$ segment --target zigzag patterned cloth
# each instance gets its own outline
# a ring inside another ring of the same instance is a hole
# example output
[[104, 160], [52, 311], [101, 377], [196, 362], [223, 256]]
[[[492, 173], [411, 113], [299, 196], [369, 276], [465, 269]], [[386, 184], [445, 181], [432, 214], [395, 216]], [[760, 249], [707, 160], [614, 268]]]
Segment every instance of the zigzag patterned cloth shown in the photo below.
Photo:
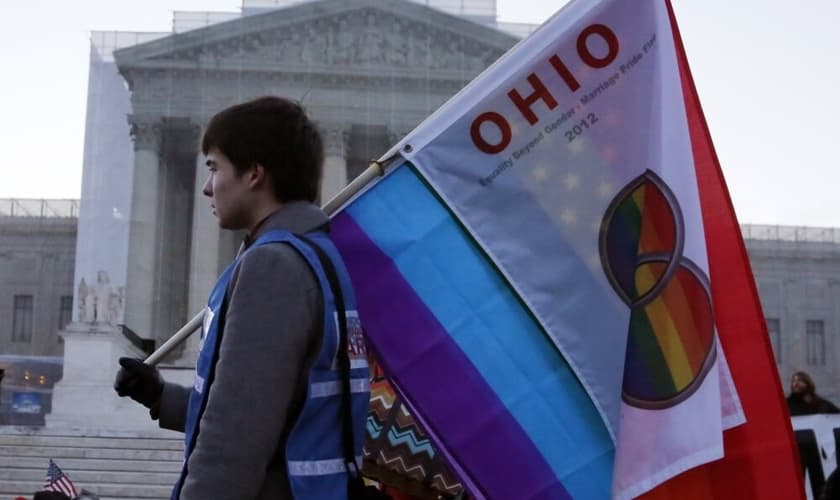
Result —
[[364, 458], [362, 471], [364, 475], [383, 484], [420, 498], [454, 498], [463, 494], [464, 488], [434, 447], [424, 431], [411, 415], [388, 381], [378, 363], [371, 359], [372, 374], [370, 407], [366, 425], [366, 437], [363, 450]]

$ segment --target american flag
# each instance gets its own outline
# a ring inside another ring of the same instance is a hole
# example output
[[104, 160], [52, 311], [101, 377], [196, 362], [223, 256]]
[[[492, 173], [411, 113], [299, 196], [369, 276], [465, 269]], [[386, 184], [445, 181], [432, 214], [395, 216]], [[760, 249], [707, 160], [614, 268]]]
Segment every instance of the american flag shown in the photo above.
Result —
[[78, 494], [76, 488], [70, 478], [64, 474], [62, 470], [50, 458], [49, 467], [45, 479], [44, 490], [60, 492], [74, 499]]

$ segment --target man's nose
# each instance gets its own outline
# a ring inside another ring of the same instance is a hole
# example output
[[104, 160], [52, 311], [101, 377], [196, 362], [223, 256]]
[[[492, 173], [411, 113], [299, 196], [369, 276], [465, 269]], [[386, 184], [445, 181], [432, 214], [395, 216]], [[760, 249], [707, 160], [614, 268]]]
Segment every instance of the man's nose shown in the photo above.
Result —
[[207, 177], [207, 179], [204, 184], [203, 187], [202, 191], [204, 195], [208, 197], [212, 197], [213, 192], [212, 189], [212, 175]]

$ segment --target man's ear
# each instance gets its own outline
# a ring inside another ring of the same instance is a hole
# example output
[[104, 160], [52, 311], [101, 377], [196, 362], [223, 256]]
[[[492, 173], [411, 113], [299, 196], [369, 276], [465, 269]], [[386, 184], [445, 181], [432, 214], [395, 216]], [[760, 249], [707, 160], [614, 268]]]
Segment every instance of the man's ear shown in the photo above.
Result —
[[259, 163], [255, 163], [250, 167], [246, 173], [249, 188], [255, 189], [259, 188], [263, 183], [267, 182], [267, 172], [264, 166]]

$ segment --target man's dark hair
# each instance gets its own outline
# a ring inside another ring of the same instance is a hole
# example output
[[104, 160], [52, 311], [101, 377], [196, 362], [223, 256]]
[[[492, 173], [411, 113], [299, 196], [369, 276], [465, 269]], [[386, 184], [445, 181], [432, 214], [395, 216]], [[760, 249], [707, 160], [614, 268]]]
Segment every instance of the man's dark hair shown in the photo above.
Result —
[[282, 202], [297, 200], [317, 201], [324, 157], [322, 138], [317, 128], [308, 117], [300, 104], [284, 98], [274, 97], [263, 97], [227, 108], [213, 116], [203, 136], [201, 148], [205, 155], [215, 147], [230, 160], [238, 175], [242, 175], [247, 169], [256, 164], [262, 164], [269, 174], [276, 197]]

